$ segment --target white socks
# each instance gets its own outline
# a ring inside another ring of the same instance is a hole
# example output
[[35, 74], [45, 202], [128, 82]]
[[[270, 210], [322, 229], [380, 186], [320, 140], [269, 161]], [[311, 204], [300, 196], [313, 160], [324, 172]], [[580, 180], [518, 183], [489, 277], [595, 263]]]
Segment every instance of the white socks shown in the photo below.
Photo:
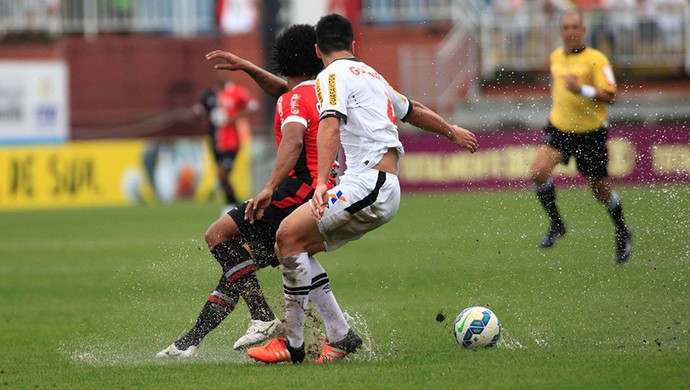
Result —
[[282, 265], [284, 292], [286, 304], [285, 321], [287, 337], [290, 344], [294, 349], [302, 346], [304, 342], [304, 325], [308, 301], [312, 301], [325, 324], [328, 340], [332, 342], [342, 340], [348, 332], [349, 327], [331, 289], [327, 274], [316, 258], [305, 252], [282, 259]]
[[293, 256], [289, 256], [281, 259], [282, 267], [282, 275], [286, 308], [285, 316], [286, 334], [290, 345], [294, 348], [299, 348], [303, 346], [304, 340], [303, 333], [308, 297], [311, 286], [311, 276], [308, 253], [304, 252]]
[[328, 277], [324, 269], [315, 257], [310, 256], [309, 260], [311, 267], [312, 283], [309, 298], [319, 313], [326, 326], [326, 332], [328, 340], [333, 342], [342, 340], [346, 335], [349, 329], [349, 325], [347, 323], [335, 297], [331, 290]]

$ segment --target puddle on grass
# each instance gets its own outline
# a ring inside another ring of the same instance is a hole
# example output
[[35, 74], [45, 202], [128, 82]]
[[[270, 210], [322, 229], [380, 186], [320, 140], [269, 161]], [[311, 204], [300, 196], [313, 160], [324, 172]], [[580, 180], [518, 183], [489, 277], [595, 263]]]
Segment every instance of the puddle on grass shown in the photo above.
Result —
[[[235, 351], [230, 347], [215, 340], [205, 340], [200, 346], [198, 356], [188, 359], [155, 358], [156, 353], [170, 344], [162, 343], [152, 345], [154, 340], [165, 340], [172, 343], [172, 336], [154, 333], [149, 335], [122, 341], [106, 335], [95, 335], [77, 336], [69, 340], [63, 340], [59, 343], [58, 352], [68, 360], [96, 367], [113, 366], [124, 366], [158, 364], [201, 364], [211, 363], [256, 364], [244, 351]], [[391, 353], [384, 352], [394, 350], [392, 343], [388, 346], [378, 346], [373, 340], [366, 321], [361, 314], [356, 313], [352, 315], [344, 313], [346, 319], [349, 325], [359, 334], [363, 341], [361, 349], [347, 358], [353, 361], [377, 361], [383, 359]], [[313, 316], [308, 316], [305, 325], [305, 340], [307, 344], [308, 360], [314, 360], [318, 355], [321, 349], [317, 345], [325, 335], [325, 328], [320, 320]], [[240, 321], [224, 328], [215, 330], [223, 339], [234, 340], [234, 336], [242, 334], [244, 323]]]

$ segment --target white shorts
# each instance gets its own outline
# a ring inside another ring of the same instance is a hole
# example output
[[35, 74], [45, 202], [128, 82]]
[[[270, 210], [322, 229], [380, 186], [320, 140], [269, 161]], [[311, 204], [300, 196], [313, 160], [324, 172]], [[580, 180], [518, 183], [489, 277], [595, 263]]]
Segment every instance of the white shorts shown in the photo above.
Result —
[[326, 251], [332, 251], [351, 241], [361, 238], [364, 234], [381, 226], [391, 220], [397, 212], [399, 206], [401, 193], [399, 181], [397, 175], [370, 169], [365, 171], [350, 175], [346, 174], [340, 179], [340, 183], [328, 192], [329, 200], [323, 216], [317, 225], [325, 246]]

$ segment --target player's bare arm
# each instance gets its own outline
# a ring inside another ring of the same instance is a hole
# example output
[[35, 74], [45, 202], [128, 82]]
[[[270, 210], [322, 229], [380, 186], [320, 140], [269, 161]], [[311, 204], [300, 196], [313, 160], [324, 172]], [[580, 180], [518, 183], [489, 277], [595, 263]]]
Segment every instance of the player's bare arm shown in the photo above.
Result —
[[333, 117], [326, 117], [319, 122], [319, 128], [317, 138], [318, 162], [318, 171], [317, 184], [314, 194], [310, 203], [313, 217], [316, 221], [320, 220], [327, 203], [327, 184], [329, 180], [332, 167], [337, 155], [338, 150], [340, 146], [340, 119]]
[[455, 144], [473, 153], [476, 152], [478, 145], [475, 135], [470, 131], [456, 125], [453, 125], [447, 122], [436, 113], [419, 102], [415, 101], [410, 101], [413, 105], [413, 109], [407, 117], [406, 122], [419, 128], [426, 131], [441, 135], [447, 138]]
[[[583, 95], [583, 86], [578, 77], [572, 73], [568, 75], [564, 76], [564, 80], [566, 88], [574, 94]], [[615, 93], [591, 86], [585, 86], [587, 87], [594, 88], [594, 95], [591, 99], [599, 101], [609, 104], [613, 104], [615, 101]]]
[[221, 59], [225, 62], [217, 64], [213, 68], [222, 70], [235, 71], [240, 70], [247, 74], [268, 94], [276, 98], [288, 91], [287, 82], [281, 78], [263, 69], [249, 61], [238, 56], [230, 52], [220, 50], [216, 50], [206, 54], [207, 60]]
[[256, 196], [249, 200], [245, 212], [245, 219], [253, 223], [255, 219], [262, 219], [264, 212], [271, 202], [274, 191], [288, 176], [289, 172], [293, 169], [298, 159], [303, 147], [303, 140], [306, 129], [302, 124], [295, 122], [289, 122], [282, 128], [282, 139], [277, 151], [276, 158], [272, 172], [264, 187]]

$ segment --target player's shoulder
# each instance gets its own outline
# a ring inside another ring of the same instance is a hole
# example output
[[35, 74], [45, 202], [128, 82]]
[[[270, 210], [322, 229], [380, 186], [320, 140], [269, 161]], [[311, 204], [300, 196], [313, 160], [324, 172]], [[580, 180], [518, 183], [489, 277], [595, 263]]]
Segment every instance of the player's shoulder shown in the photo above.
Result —
[[317, 101], [314, 80], [308, 80], [299, 84], [290, 90], [281, 95], [277, 102], [277, 106], [279, 110], [296, 114], [301, 112], [306, 115], [313, 115], [312, 111], [316, 111]]
[[559, 47], [554, 49], [550, 52], [549, 57], [552, 61], [555, 59], [563, 58], [565, 57], [565, 53], [562, 47]]
[[296, 86], [291, 90], [287, 92], [282, 95], [283, 100], [294, 101], [303, 101], [307, 102], [316, 101], [315, 80], [308, 80], [301, 83]]
[[362, 66], [368, 66], [356, 58], [341, 58], [333, 61], [320, 73], [320, 76], [325, 75], [337, 73], [341, 75], [346, 75], [350, 74], [353, 67]]
[[597, 62], [609, 62], [608, 57], [601, 51], [597, 49], [591, 47], [587, 47], [585, 50], [584, 54], [585, 54], [590, 58], [591, 58]]

